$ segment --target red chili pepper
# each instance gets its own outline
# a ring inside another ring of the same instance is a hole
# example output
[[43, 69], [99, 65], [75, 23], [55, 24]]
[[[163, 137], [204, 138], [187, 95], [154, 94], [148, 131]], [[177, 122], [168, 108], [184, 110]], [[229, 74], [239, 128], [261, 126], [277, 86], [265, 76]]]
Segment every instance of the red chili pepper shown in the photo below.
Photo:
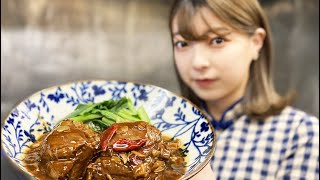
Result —
[[112, 147], [114, 151], [120, 152], [124, 152], [136, 149], [137, 148], [142, 147], [147, 141], [148, 140], [144, 138], [144, 139], [133, 140], [121, 139], [120, 139], [114, 143], [113, 143]]
[[106, 150], [111, 139], [115, 133], [117, 129], [118, 129], [116, 125], [113, 125], [104, 131], [103, 132], [102, 137], [100, 141], [100, 144], [102, 148], [102, 151], [106, 151]]

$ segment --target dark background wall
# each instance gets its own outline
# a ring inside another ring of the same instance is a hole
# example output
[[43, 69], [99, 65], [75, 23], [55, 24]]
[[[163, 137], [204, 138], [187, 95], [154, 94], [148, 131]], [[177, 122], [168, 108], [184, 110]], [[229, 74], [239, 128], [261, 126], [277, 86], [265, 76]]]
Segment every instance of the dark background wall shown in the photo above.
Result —
[[261, 0], [265, 8], [267, 14], [269, 18], [273, 34], [275, 60], [274, 65], [274, 73], [276, 86], [279, 91], [283, 93], [288, 90], [292, 89], [297, 91], [298, 95], [294, 105], [299, 108], [318, 117], [319, 117], [319, 36], [319, 0]]
[[[168, 11], [172, 0], [166, 0], [13, 0], [1, 0], [1, 119], [3, 120], [13, 107], [23, 99], [39, 90], [55, 85], [78, 80], [90, 79], [123, 80], [154, 84], [178, 93], [177, 81], [174, 74], [169, 33], [167, 26]], [[319, 0], [260, 0], [270, 20], [275, 46], [275, 54], [274, 71], [276, 87], [282, 93], [294, 88], [299, 94], [295, 106], [314, 115], [319, 118]], [[1, 179], [14, 179], [15, 175], [9, 170], [5, 160], [1, 155]]]

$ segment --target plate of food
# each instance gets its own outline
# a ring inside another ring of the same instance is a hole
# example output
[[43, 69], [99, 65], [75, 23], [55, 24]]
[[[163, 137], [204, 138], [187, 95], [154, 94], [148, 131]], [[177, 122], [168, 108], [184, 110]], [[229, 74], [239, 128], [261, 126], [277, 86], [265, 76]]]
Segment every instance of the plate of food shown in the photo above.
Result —
[[198, 107], [187, 100], [159, 86], [128, 82], [93, 80], [73, 82], [44, 89], [30, 96], [17, 105], [4, 120], [1, 136], [2, 150], [15, 169], [22, 175], [28, 178], [39, 179], [117, 179], [121, 180], [132, 179], [190, 179], [208, 164], [214, 153], [216, 138], [214, 128]]

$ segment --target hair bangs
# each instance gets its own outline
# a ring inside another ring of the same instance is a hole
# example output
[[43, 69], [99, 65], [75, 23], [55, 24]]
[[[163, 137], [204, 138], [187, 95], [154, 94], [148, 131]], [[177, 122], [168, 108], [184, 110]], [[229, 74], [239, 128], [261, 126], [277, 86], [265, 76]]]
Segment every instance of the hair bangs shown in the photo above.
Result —
[[184, 39], [189, 40], [191, 41], [200, 39], [201, 34], [198, 34], [195, 28], [194, 22], [194, 18], [197, 12], [198, 7], [194, 7], [186, 5], [180, 8], [176, 15], [176, 19], [175, 19], [177, 23], [178, 31], [177, 33], [183, 37]]
[[[221, 37], [225, 37], [226, 35], [230, 34], [231, 30], [228, 28], [216, 28], [212, 26], [206, 16], [201, 13], [200, 9], [203, 8], [208, 7], [204, 4], [202, 4], [197, 6], [193, 6], [186, 4], [177, 11], [175, 16], [175, 20], [177, 24], [178, 32], [173, 32], [180, 35], [186, 40], [192, 41], [205, 40], [209, 38], [209, 33], [213, 33]], [[196, 22], [195, 16], [199, 14], [202, 20], [206, 25], [208, 27], [208, 31], [204, 33], [200, 34], [197, 30], [195, 20]]]

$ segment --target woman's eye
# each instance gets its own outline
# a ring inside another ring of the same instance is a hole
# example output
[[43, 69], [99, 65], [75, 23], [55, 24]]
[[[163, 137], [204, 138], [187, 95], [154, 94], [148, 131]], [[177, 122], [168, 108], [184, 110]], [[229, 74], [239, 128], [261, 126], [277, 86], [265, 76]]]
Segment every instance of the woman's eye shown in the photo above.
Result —
[[225, 39], [220, 37], [216, 38], [215, 38], [211, 40], [211, 44], [215, 45], [219, 45], [223, 43], [224, 41], [225, 43]]
[[175, 43], [175, 47], [179, 48], [183, 48], [189, 45], [188, 44], [188, 43], [183, 41], [179, 41]]

